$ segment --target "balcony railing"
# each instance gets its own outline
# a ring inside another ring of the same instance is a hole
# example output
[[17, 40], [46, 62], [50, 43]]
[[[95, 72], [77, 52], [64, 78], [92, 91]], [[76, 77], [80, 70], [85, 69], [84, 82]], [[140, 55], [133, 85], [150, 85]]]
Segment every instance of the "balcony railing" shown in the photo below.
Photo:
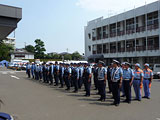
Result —
[[92, 40], [95, 41], [96, 39], [96, 37], [92, 37]]
[[135, 30], [133, 29], [128, 29], [127, 31], [126, 29], [126, 34], [131, 34], [135, 33]]
[[103, 34], [103, 39], [105, 39], [109, 37], [108, 34]]
[[147, 30], [154, 30], [159, 28], [159, 25], [157, 24], [152, 24], [154, 25], [149, 25], [147, 26]]
[[146, 50], [146, 46], [137, 46], [136, 49], [136, 51], [145, 51]]
[[116, 37], [116, 33], [110, 33], [110, 37], [113, 38], [111, 37]]
[[151, 50], [158, 50], [159, 48], [159, 46], [148, 46], [148, 48], [146, 49]]
[[117, 34], [117, 36], [121, 36], [125, 35], [125, 31], [118, 31]]
[[111, 48], [110, 53], [116, 53], [116, 49], [112, 49]]
[[100, 40], [101, 38], [100, 34], [98, 37], [97, 35], [97, 40]]
[[125, 48], [120, 48], [119, 47], [118, 52], [125, 52]]
[[96, 51], [92, 51], [93, 54], [96, 54]]
[[133, 47], [130, 47], [126, 48], [126, 51], [129, 52], [134, 52], [135, 50], [135, 48]]
[[137, 27], [136, 30], [136, 32], [144, 32], [145, 30], [145, 26], [140, 26], [142, 27]]
[[104, 48], [103, 53], [109, 53], [109, 49], [105, 49]]

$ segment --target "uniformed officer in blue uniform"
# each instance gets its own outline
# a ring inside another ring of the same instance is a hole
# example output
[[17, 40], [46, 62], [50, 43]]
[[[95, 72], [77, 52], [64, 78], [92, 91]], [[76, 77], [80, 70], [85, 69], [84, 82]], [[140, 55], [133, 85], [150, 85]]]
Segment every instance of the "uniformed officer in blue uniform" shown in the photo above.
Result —
[[66, 64], [66, 66], [64, 70], [64, 77], [67, 89], [65, 90], [70, 90], [71, 82], [70, 84], [71, 71], [71, 67], [70, 69], [69, 64]]
[[42, 65], [42, 71], [43, 83], [46, 83], [46, 65], [45, 61]]
[[109, 90], [108, 93], [112, 93], [112, 85], [111, 76], [112, 66], [113, 64], [112, 63], [108, 66], [107, 70], [107, 74], [108, 86]]
[[58, 88], [63, 88], [64, 84], [64, 78], [63, 80], [64, 70], [64, 66], [61, 62], [60, 64], [59, 69], [59, 78], [61, 86]]
[[133, 82], [133, 86], [135, 93], [136, 97], [135, 100], [141, 101], [142, 94], [141, 96], [142, 93], [143, 81], [143, 79], [144, 75], [142, 70], [140, 68], [140, 64], [138, 63], [135, 64], [134, 78]]
[[35, 72], [35, 66], [34, 62], [32, 62], [31, 69], [32, 79], [36, 78], [35, 77], [34, 70]]
[[90, 96], [90, 91], [91, 83], [92, 71], [90, 67], [89, 68], [89, 64], [85, 63], [84, 66], [83, 76], [85, 88], [86, 93], [85, 96], [88, 97]]
[[106, 97], [106, 85], [107, 75], [107, 71], [105, 67], [104, 68], [105, 64], [103, 61], [99, 61], [98, 66], [98, 84], [99, 92], [101, 97], [100, 97], [99, 101], [103, 101], [101, 102], [105, 101]]
[[78, 64], [79, 74], [78, 87], [80, 90], [83, 84], [83, 78], [82, 80], [83, 74], [83, 67], [81, 63]]
[[79, 73], [79, 68], [78, 70], [77, 65], [78, 64], [74, 63], [72, 71], [73, 80], [74, 90], [73, 92], [77, 93], [78, 91], [78, 87]]
[[125, 63], [125, 67], [124, 65], [125, 69], [123, 69], [123, 85], [126, 98], [127, 99], [123, 102], [126, 102], [130, 104], [131, 102], [131, 88], [133, 81], [134, 75], [133, 71], [130, 67], [130, 63], [126, 62]]
[[120, 102], [120, 89], [122, 85], [122, 77], [123, 73], [121, 68], [117, 66], [120, 64], [119, 61], [115, 60], [113, 60], [113, 68], [111, 74], [112, 88], [112, 92], [114, 100], [114, 101], [113, 105], [118, 106], [119, 106]]
[[26, 68], [26, 72], [28, 76], [29, 79], [30, 77], [31, 66], [30, 63], [27, 63]]
[[98, 88], [98, 69], [97, 64], [95, 64], [92, 70], [93, 74], [94, 83], [95, 87], [95, 90], [99, 89]]
[[[122, 80], [122, 88], [121, 86], [122, 96], [120, 97], [125, 97], [125, 95], [124, 84]], [[125, 67], [125, 63], [124, 61], [121, 65], [122, 72], [124, 69], [127, 69]]]
[[144, 90], [144, 94], [143, 98], [151, 99], [150, 98], [150, 91], [151, 85], [153, 78], [153, 73], [151, 69], [149, 69], [149, 64], [147, 63], [144, 65], [145, 69], [143, 70], [144, 76], [143, 84]]
[[58, 86], [59, 82], [59, 76], [58, 78], [59, 72], [59, 66], [57, 61], [56, 60], [54, 67], [54, 73], [55, 85], [53, 86]]
[[50, 63], [49, 69], [48, 73], [49, 71], [48, 75], [49, 73], [49, 81], [50, 81], [49, 85], [53, 85], [53, 72], [54, 66], [53, 68], [53, 63]]

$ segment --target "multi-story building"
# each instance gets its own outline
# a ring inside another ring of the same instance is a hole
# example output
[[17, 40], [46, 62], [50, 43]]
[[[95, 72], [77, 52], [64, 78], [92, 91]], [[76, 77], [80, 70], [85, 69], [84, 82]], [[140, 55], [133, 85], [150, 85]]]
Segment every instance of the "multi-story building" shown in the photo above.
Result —
[[152, 65], [155, 63], [160, 63], [160, 23], [160, 2], [158, 1], [153, 3], [152, 3], [120, 14], [113, 16], [109, 18], [103, 19], [103, 17], [90, 21], [85, 28], [85, 57], [90, 61], [98, 61], [99, 59], [103, 59], [106, 63], [107, 64], [111, 63], [112, 59], [116, 59], [122, 62], [127, 61], [133, 64], [139, 62], [141, 65], [147, 62], [151, 64]]
[[6, 44], [10, 44], [9, 45], [13, 46], [14, 50], [15, 48], [15, 43], [16, 45], [15, 40], [15, 38], [10, 38], [8, 37], [6, 38], [2, 41]]

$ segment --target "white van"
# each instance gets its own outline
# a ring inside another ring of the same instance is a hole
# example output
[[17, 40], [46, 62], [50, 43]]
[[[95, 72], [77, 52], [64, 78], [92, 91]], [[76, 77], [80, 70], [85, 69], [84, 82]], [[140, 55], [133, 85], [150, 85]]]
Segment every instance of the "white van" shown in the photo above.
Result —
[[155, 64], [153, 68], [153, 72], [154, 78], [158, 78], [156, 79], [160, 78], [160, 64]]

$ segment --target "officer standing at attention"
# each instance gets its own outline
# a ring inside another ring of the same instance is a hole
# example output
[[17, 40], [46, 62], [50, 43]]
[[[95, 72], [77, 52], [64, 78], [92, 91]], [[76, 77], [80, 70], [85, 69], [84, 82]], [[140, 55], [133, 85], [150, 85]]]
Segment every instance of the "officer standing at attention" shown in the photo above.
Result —
[[98, 69], [96, 64], [94, 64], [93, 73], [94, 82], [95, 88], [94, 90], [97, 90], [98, 88]]
[[134, 75], [133, 71], [130, 67], [130, 63], [126, 62], [125, 63], [125, 67], [124, 65], [125, 69], [123, 69], [123, 85], [126, 98], [127, 99], [123, 101], [126, 102], [130, 104], [131, 102], [131, 88], [133, 81]]
[[135, 64], [134, 78], [133, 82], [133, 86], [135, 93], [136, 97], [135, 100], [141, 101], [141, 93], [143, 85], [143, 79], [144, 75], [142, 70], [140, 68], [140, 64], [138, 63]]
[[84, 66], [83, 76], [84, 80], [85, 88], [86, 92], [85, 96], [88, 97], [90, 96], [90, 91], [91, 83], [92, 71], [90, 67], [88, 66], [90, 65], [85, 63]]
[[59, 66], [57, 60], [55, 63], [54, 69], [54, 73], [55, 85], [53, 86], [58, 86], [59, 82], [59, 76], [58, 78], [59, 72]]
[[70, 90], [70, 83], [71, 71], [71, 67], [70, 69], [69, 64], [66, 64], [66, 68], [64, 70], [64, 77], [66, 84], [67, 89], [64, 90]]
[[26, 72], [28, 76], [28, 78], [30, 78], [30, 74], [31, 68], [30, 63], [27, 63], [26, 68]]
[[144, 97], [143, 98], [151, 99], [150, 98], [150, 91], [151, 85], [153, 78], [153, 73], [151, 69], [149, 69], [149, 64], [146, 63], [144, 66], [146, 68], [143, 70], [144, 76], [143, 84], [144, 90]]
[[107, 75], [107, 71], [105, 67], [104, 68], [105, 64], [104, 66], [105, 63], [103, 61], [99, 61], [98, 66], [98, 84], [100, 95], [101, 96], [99, 100], [100, 101], [104, 102], [106, 98], [106, 85]]
[[[121, 86], [122, 96], [120, 97], [125, 97], [125, 95], [124, 84], [122, 80], [122, 88]], [[124, 61], [121, 65], [122, 72], [124, 69], [127, 69], [125, 67], [125, 63]]]
[[62, 63], [60, 63], [59, 70], [59, 78], [61, 86], [58, 88], [63, 88], [64, 84], [63, 73], [64, 75], [64, 67]]
[[121, 68], [117, 66], [120, 64], [119, 61], [115, 60], [113, 60], [113, 68], [111, 74], [112, 88], [112, 92], [114, 100], [114, 103], [111, 105], [119, 106], [120, 102], [120, 89], [122, 85], [122, 77], [123, 73]]
[[35, 70], [35, 66], [34, 62], [32, 62], [31, 69], [32, 79], [36, 78], [35, 77], [34, 70]]
[[42, 65], [42, 73], [43, 79], [43, 83], [46, 83], [46, 66], [45, 61]]
[[81, 63], [78, 64], [79, 74], [78, 87], [80, 89], [81, 89], [83, 82], [83, 78], [82, 80], [83, 74], [83, 67]]
[[109, 92], [107, 93], [112, 93], [112, 87], [111, 83], [112, 83], [111, 79], [111, 75], [112, 67], [113, 64], [112, 63], [108, 66], [107, 71], [107, 76], [108, 84]]
[[46, 64], [46, 83], [49, 83], [49, 64]]
[[50, 81], [49, 85], [53, 85], [53, 63], [50, 63], [49, 70], [49, 81]]
[[73, 92], [77, 93], [78, 91], [78, 87], [79, 73], [79, 68], [78, 70], [77, 65], [78, 64], [74, 63], [72, 71], [73, 80], [74, 90]]

